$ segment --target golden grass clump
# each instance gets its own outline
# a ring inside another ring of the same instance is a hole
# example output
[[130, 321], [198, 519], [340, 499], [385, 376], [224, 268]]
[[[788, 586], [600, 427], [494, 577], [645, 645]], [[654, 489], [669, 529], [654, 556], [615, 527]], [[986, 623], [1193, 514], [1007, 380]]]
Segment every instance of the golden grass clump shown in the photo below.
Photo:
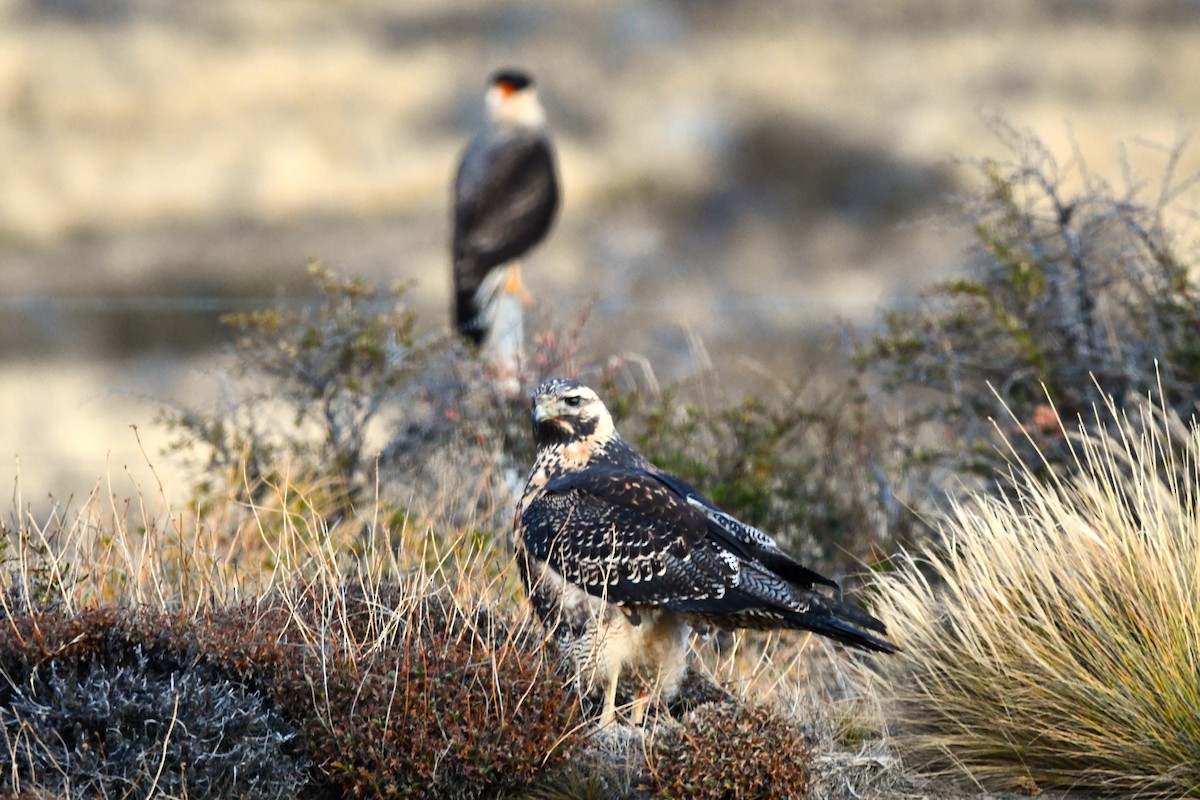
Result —
[[1200, 432], [1149, 408], [1136, 423], [1110, 407], [1112, 423], [1099, 434], [1070, 437], [1078, 475], [1035, 482], [1027, 465], [1016, 465], [1005, 497], [981, 497], [955, 505], [942, 526], [943, 544], [874, 579], [875, 605], [904, 653], [884, 666], [886, 678], [877, 681], [898, 747], [911, 765], [947, 772], [964, 772], [984, 782], [1098, 789], [1161, 796], [1200, 796], [1200, 517], [1196, 467], [1200, 461]]

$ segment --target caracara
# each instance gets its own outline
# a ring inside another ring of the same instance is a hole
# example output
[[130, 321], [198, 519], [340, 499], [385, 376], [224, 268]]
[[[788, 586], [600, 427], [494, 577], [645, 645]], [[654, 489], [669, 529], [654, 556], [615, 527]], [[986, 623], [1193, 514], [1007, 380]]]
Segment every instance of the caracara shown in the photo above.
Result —
[[494, 73], [486, 93], [487, 127], [470, 142], [462, 158], [454, 185], [455, 199], [453, 243], [454, 325], [466, 338], [485, 351], [498, 345], [491, 339], [503, 338], [501, 361], [517, 358], [523, 345], [522, 306], [526, 300], [516, 260], [544, 238], [554, 219], [560, 201], [552, 146], [546, 130], [545, 116], [529, 74], [508, 68]]

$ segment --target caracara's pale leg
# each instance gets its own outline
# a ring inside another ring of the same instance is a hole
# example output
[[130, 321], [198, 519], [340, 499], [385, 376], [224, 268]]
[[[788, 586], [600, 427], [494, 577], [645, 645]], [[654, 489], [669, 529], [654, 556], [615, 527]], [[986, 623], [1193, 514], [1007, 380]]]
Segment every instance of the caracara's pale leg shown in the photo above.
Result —
[[601, 728], [607, 727], [615, 722], [616, 718], [615, 702], [619, 675], [619, 668], [613, 674], [605, 690], [605, 697], [603, 709], [600, 717], [599, 724]]
[[524, 307], [519, 296], [509, 293], [508, 287], [512, 282], [511, 274], [518, 268], [511, 266], [494, 270], [489, 276], [479, 293], [483, 324], [487, 333], [481, 346], [481, 356], [485, 363], [491, 367], [493, 384], [507, 397], [517, 397], [520, 392], [520, 365], [524, 352]]

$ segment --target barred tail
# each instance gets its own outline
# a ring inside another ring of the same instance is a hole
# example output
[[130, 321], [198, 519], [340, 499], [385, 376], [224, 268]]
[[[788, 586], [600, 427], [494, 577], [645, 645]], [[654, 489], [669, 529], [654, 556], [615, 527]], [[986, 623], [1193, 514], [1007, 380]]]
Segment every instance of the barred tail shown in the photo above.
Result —
[[814, 600], [809, 610], [805, 612], [796, 612], [786, 615], [785, 619], [790, 626], [799, 629], [808, 630], [842, 643], [862, 650], [892, 654], [899, 652], [899, 648], [890, 642], [863, 629], [867, 628], [886, 635], [886, 625], [866, 612], [842, 602], [822, 597]]

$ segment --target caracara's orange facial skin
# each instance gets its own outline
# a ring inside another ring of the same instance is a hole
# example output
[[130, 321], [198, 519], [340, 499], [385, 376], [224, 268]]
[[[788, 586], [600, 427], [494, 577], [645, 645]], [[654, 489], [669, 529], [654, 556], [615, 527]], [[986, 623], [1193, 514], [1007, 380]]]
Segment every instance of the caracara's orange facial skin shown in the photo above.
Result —
[[496, 85], [499, 90], [502, 97], [507, 98], [514, 94], [516, 90], [514, 86], [508, 82], [500, 81]]

